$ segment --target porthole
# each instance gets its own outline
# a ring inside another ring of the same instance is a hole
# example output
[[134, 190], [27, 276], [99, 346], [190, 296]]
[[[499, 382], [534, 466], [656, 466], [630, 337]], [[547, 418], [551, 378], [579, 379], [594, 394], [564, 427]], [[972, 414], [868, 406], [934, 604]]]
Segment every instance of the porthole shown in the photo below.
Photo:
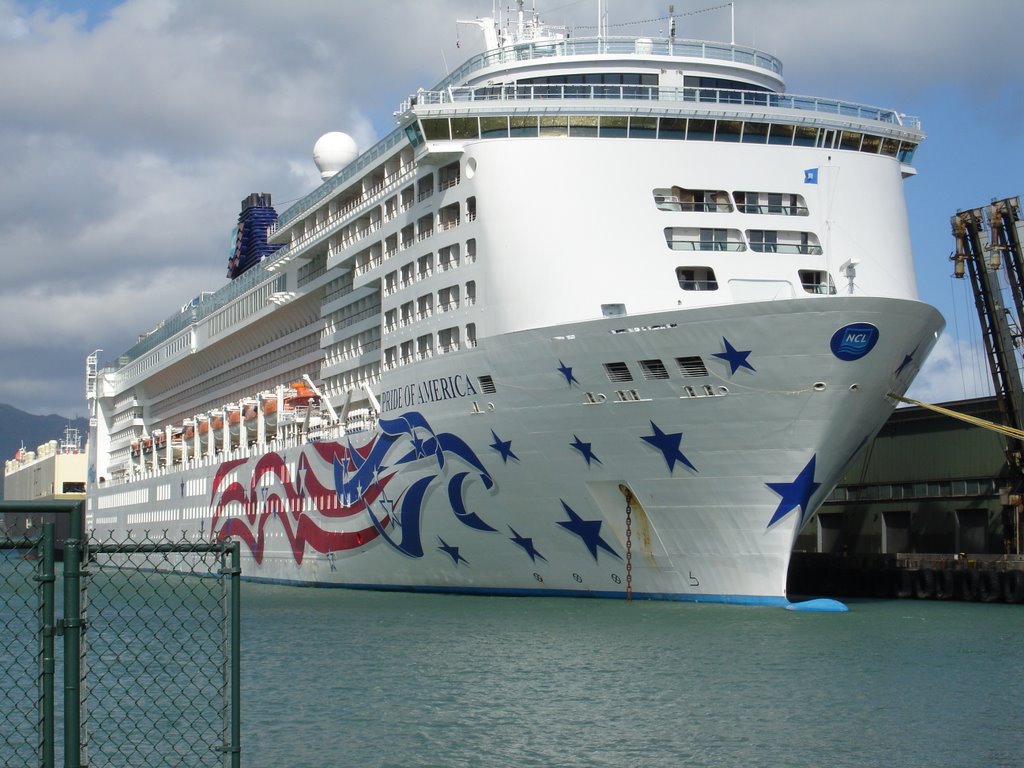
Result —
[[814, 391], [820, 392], [825, 391], [827, 387], [826, 383], [822, 382], [815, 382], [813, 386]]
[[469, 158], [466, 163], [465, 174], [467, 179], [472, 179], [476, 173], [477, 163], [475, 158]]

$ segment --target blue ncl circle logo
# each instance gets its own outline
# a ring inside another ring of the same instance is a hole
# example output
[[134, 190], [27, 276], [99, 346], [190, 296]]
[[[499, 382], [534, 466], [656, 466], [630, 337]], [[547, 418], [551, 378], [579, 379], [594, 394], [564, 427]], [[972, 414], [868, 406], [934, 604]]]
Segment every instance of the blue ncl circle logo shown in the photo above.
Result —
[[840, 360], [853, 361], [864, 357], [872, 350], [879, 338], [879, 329], [870, 323], [855, 323], [840, 328], [833, 334], [830, 344], [832, 353]]

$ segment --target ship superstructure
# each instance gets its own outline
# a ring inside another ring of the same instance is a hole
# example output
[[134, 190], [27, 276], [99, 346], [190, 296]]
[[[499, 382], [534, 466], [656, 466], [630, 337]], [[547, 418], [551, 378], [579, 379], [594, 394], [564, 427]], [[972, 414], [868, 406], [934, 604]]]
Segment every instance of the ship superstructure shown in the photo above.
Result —
[[[184, 527], [196, 536], [239, 536], [247, 543], [247, 576], [288, 582], [496, 593], [593, 594], [782, 603], [792, 540], [858, 451], [882, 424], [938, 336], [942, 318], [917, 300], [902, 185], [923, 134], [918, 121], [891, 110], [786, 93], [779, 59], [744, 46], [654, 38], [572, 37], [522, 13], [511, 27], [480, 19], [487, 47], [430, 90], [419, 90], [398, 108], [396, 129], [360, 155], [344, 134], [327, 134], [315, 147], [325, 182], [278, 217], [261, 214], [267, 246], [224, 288], [195, 298], [106, 369], [91, 366], [88, 383], [95, 421], [89, 519], [94, 528]], [[246, 199], [268, 208], [269, 195]]]

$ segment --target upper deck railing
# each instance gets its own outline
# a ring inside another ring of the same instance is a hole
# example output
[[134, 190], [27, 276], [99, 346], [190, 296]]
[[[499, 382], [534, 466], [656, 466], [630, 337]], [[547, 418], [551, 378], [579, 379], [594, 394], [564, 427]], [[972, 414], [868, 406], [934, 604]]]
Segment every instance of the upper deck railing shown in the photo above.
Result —
[[553, 106], [552, 101], [605, 100], [630, 100], [655, 101], [662, 105], [669, 105], [673, 102], [806, 111], [876, 121], [920, 130], [920, 118], [905, 115], [894, 110], [838, 100], [758, 90], [754, 91], [689, 87], [667, 87], [632, 85], [545, 84], [541, 85], [504, 85], [450, 88], [443, 90], [421, 91], [402, 105], [403, 111], [416, 106], [422, 106], [499, 101], [524, 101]]
[[438, 84], [434, 90], [443, 90], [463, 82], [474, 72], [499, 64], [547, 59], [555, 57], [591, 57], [599, 55], [633, 55], [706, 59], [748, 65], [767, 70], [782, 77], [782, 62], [774, 56], [751, 48], [716, 42], [626, 37], [548, 39], [507, 46], [484, 52], [469, 59]]

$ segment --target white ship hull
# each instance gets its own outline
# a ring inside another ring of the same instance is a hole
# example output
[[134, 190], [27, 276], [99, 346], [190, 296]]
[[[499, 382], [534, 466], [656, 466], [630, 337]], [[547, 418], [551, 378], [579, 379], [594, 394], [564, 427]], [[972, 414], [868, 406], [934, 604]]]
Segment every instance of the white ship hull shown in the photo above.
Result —
[[[888, 392], [902, 393], [942, 324], [936, 312], [923, 304], [889, 299], [837, 298], [826, 307], [813, 299], [740, 305], [609, 319], [509, 335], [417, 368], [416, 380], [394, 377], [383, 385], [381, 425], [376, 431], [350, 434], [342, 440], [234, 451], [228, 460], [193, 458], [187, 468], [98, 492], [89, 524], [99, 531], [186, 532], [189, 537], [237, 536], [244, 541], [244, 574], [250, 578], [285, 583], [506, 594], [625, 596], [628, 580], [634, 597], [755, 603], [784, 603], [788, 562], [795, 535], [892, 410]], [[829, 346], [837, 329], [868, 322], [878, 329], [876, 345], [859, 360], [841, 360]], [[706, 361], [707, 374], [684, 378], [670, 368], [667, 379], [643, 380], [635, 361], [695, 356]], [[602, 363], [623, 359], [633, 371], [634, 381], [610, 383]], [[486, 395], [466, 370], [491, 369], [496, 391]], [[631, 509], [629, 536], [624, 489], [628, 489]], [[739, 353], [730, 360], [723, 339]]]

